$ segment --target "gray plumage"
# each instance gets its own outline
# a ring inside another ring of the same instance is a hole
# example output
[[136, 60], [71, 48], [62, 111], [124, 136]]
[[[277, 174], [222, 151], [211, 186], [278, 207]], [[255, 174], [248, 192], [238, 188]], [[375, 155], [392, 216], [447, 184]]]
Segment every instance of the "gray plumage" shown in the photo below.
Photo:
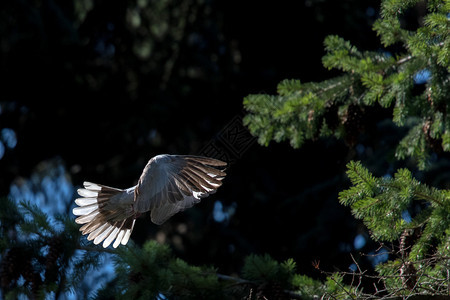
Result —
[[227, 164], [219, 160], [200, 156], [180, 155], [169, 155], [165, 154], [153, 157], [145, 167], [136, 186], [124, 190], [84, 181], [84, 188], [78, 190], [78, 194], [82, 197], [75, 200], [78, 207], [73, 208], [73, 214], [79, 216], [74, 222], [84, 224], [80, 229], [83, 235], [88, 234], [87, 240], [93, 240], [94, 244], [100, 244], [103, 240], [103, 247], [107, 247], [115, 240], [113, 244], [114, 249], [120, 244], [125, 245], [129, 239], [135, 223], [135, 219], [141, 214], [150, 211], [151, 220], [156, 224], [160, 225], [176, 213], [191, 207], [205, 197], [215, 192], [222, 185], [222, 180], [227, 174], [222, 170]]

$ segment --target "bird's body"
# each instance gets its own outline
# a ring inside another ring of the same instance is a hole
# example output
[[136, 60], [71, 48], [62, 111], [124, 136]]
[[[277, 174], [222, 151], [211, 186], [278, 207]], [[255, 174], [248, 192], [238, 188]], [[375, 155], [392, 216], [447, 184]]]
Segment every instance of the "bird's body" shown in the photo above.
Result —
[[84, 234], [89, 234], [88, 240], [94, 240], [95, 245], [103, 241], [103, 247], [108, 247], [115, 240], [113, 247], [127, 243], [133, 229], [136, 217], [150, 210], [151, 221], [158, 225], [163, 223], [174, 214], [191, 207], [205, 197], [215, 192], [221, 185], [221, 181], [226, 175], [221, 169], [227, 164], [219, 160], [205, 157], [185, 155], [169, 155], [165, 154], [153, 157], [145, 167], [137, 185], [124, 190], [84, 181], [84, 188], [78, 190], [78, 194], [84, 198], [76, 198], [75, 202], [79, 207], [73, 208], [73, 213], [79, 217], [75, 221], [80, 224], [85, 224], [79, 229]]

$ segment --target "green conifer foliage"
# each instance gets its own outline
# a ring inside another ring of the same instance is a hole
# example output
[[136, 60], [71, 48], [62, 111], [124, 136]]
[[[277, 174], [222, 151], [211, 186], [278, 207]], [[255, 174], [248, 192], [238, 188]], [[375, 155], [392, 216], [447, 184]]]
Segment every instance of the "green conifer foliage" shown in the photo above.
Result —
[[[352, 287], [346, 287], [342, 282], [342, 277], [333, 274], [323, 283], [296, 272], [296, 262], [291, 258], [280, 263], [268, 255], [249, 255], [245, 260], [240, 277], [220, 274], [214, 267], [204, 266], [194, 266], [174, 256], [169, 246], [150, 241], [139, 247], [132, 242], [113, 251], [99, 246], [93, 245], [80, 236], [77, 225], [68, 217], [56, 216], [54, 221], [36, 205], [24, 201], [19, 205], [5, 197], [0, 203], [0, 249], [1, 253], [0, 272], [0, 290], [5, 299], [16, 299], [22, 297], [33, 299], [57, 299], [63, 292], [76, 291], [75, 296], [98, 299], [281, 299], [314, 299], [320, 295], [340, 295], [344, 289], [352, 292]], [[96, 292], [82, 290], [80, 286], [87, 273], [103, 266], [105, 253], [112, 254], [115, 265], [115, 277]]]
[[[379, 18], [373, 26], [386, 51], [362, 51], [339, 36], [328, 36], [324, 42], [326, 54], [321, 61], [326, 68], [339, 70], [342, 75], [320, 82], [302, 83], [298, 80], [285, 80], [279, 83], [276, 95], [259, 94], [247, 96], [243, 101], [247, 112], [244, 122], [262, 145], [268, 145], [272, 140], [277, 142], [288, 141], [295, 148], [301, 147], [305, 141], [330, 136], [345, 140], [350, 147], [356, 145], [360, 134], [366, 127], [376, 125], [368, 123], [366, 116], [373, 111], [383, 111], [390, 114], [391, 122], [405, 133], [396, 146], [395, 155], [397, 159], [412, 158], [420, 169], [426, 169], [433, 153], [450, 152], [450, 104], [449, 100], [450, 90], [449, 62], [450, 44], [449, 15], [450, 1], [408, 1], [386, 0], [382, 4]], [[341, 272], [342, 276], [352, 275], [352, 288], [341, 286], [338, 275], [329, 276], [327, 282], [334, 282], [336, 289], [331, 297], [342, 298], [405, 297], [421, 295], [449, 295], [448, 283], [450, 264], [450, 191], [433, 188], [421, 183], [406, 169], [400, 169], [391, 177], [375, 177], [358, 162], [349, 162], [347, 174], [353, 186], [339, 193], [340, 204], [350, 207], [354, 216], [363, 221], [369, 230], [372, 238], [391, 251], [387, 261], [376, 266], [377, 275], [366, 276], [356, 263], [359, 272], [351, 274]], [[412, 29], [402, 24], [403, 15], [418, 5], [426, 6], [426, 14], [422, 16], [416, 29]], [[358, 288], [360, 282], [354, 279], [375, 278], [382, 286], [369, 295]]]
[[[0, 251], [2, 255], [0, 266], [0, 288], [5, 299], [16, 299], [21, 295], [31, 299], [43, 299], [52, 293], [56, 298], [63, 292], [79, 287], [86, 272], [96, 267], [101, 263], [100, 252], [92, 251], [84, 251], [80, 254], [75, 251], [85, 248], [81, 243], [77, 226], [69, 216], [58, 216], [52, 221], [37, 205], [22, 201], [19, 205], [6, 197], [0, 200]], [[74, 268], [69, 268], [70, 264]]]
[[268, 145], [271, 140], [278, 142], [288, 140], [293, 147], [298, 148], [307, 140], [313, 140], [319, 137], [332, 135], [338, 138], [344, 138], [351, 146], [357, 142], [358, 135], [364, 128], [362, 120], [371, 109], [379, 107], [392, 112], [392, 120], [397, 126], [408, 128], [408, 132], [399, 143], [396, 152], [396, 158], [401, 159], [412, 157], [421, 169], [426, 168], [431, 151], [450, 151], [450, 123], [448, 102], [450, 91], [449, 64], [450, 42], [448, 13], [449, 9], [449, 1], [427, 1], [427, 13], [417, 30], [408, 30], [403, 28], [400, 21], [402, 14], [421, 1], [382, 1], [381, 18], [375, 22], [373, 27], [385, 48], [394, 45], [403, 51], [392, 54], [387, 51], [361, 51], [347, 41], [337, 36], [328, 36], [324, 42], [326, 54], [323, 58], [323, 65], [329, 69], [337, 69], [343, 72], [341, 76], [320, 82], [302, 83], [298, 80], [285, 80], [279, 83], [277, 95], [260, 94], [247, 96], [244, 100], [244, 106], [248, 112], [244, 122], [262, 145]]
[[[347, 173], [352, 183], [352, 187], [341, 192], [339, 196], [340, 201], [343, 205], [350, 206], [355, 217], [362, 220], [369, 229], [374, 240], [381, 242], [392, 242], [399, 241], [398, 249], [391, 253], [391, 258], [388, 262], [378, 265], [377, 269], [389, 292], [395, 295], [408, 295], [412, 292], [428, 294], [431, 290], [436, 294], [447, 294], [448, 290], [448, 272], [450, 265], [450, 191], [431, 188], [419, 182], [411, 176], [411, 172], [405, 169], [398, 170], [393, 178], [376, 178], [358, 162], [349, 162]], [[412, 216], [410, 220], [404, 217], [405, 212]], [[417, 210], [415, 203], [419, 203], [420, 210]], [[413, 215], [413, 206], [415, 211]]]
[[121, 295], [120, 298], [127, 299], [158, 299], [158, 297], [164, 297], [177, 298], [182, 295], [181, 299], [224, 299], [225, 295], [224, 291], [225, 289], [223, 284], [219, 282], [216, 272], [213, 268], [192, 266], [187, 264], [186, 262], [173, 256], [168, 246], [158, 244], [156, 241], [149, 241], [141, 248], [134, 246], [123, 247], [117, 251], [117, 256], [115, 256], [117, 280], [115, 284], [115, 295]]

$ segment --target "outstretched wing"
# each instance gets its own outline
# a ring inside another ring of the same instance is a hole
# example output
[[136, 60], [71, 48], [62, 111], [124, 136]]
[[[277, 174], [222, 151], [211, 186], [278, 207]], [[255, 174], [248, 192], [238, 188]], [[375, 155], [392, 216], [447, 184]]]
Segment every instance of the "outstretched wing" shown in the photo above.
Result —
[[169, 218], [176, 213], [191, 207], [205, 197], [215, 192], [222, 184], [222, 180], [226, 174], [223, 169], [227, 164], [219, 160], [205, 157], [184, 155], [169, 155], [165, 154], [156, 156], [150, 160], [144, 169], [135, 190], [135, 196], [134, 211], [142, 213], [151, 210], [151, 221], [159, 225], [165, 222]]

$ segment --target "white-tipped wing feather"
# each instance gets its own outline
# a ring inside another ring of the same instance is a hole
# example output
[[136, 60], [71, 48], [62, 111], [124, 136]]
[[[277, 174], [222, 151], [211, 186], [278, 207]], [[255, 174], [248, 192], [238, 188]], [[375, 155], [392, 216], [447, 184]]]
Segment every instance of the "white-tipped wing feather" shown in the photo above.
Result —
[[127, 244], [128, 239], [124, 240], [127, 232], [133, 229], [135, 218], [135, 213], [132, 207], [134, 200], [134, 189], [123, 190], [109, 187], [88, 182], [84, 182], [84, 188], [78, 190], [78, 194], [85, 198], [79, 198], [74, 201], [79, 207], [73, 208], [73, 214], [79, 217], [74, 221], [79, 224], [85, 224], [79, 229], [84, 234], [89, 234], [87, 240], [94, 240], [94, 244], [100, 244], [103, 240], [103, 247], [107, 247], [115, 240], [113, 246], [116, 247], [121, 243]]
[[135, 194], [136, 194], [134, 208], [136, 212], [145, 212], [150, 210], [152, 222], [159, 225], [163, 223], [169, 218], [176, 213], [191, 207], [205, 197], [214, 192], [222, 184], [221, 180], [225, 177], [226, 173], [219, 169], [225, 167], [226, 163], [216, 159], [194, 156], [172, 155], [158, 155], [150, 160], [143, 172], [136, 187]]

